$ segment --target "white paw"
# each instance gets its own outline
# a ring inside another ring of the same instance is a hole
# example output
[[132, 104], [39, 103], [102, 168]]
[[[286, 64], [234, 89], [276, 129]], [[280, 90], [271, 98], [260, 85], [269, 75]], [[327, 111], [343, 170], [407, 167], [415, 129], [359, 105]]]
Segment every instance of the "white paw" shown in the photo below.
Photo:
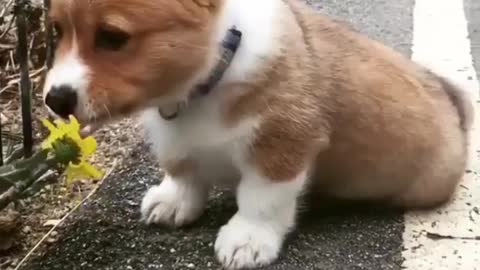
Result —
[[173, 181], [167, 176], [160, 185], [151, 187], [145, 195], [142, 201], [141, 208], [142, 220], [147, 224], [160, 224], [178, 227], [195, 221], [202, 213], [206, 203], [207, 193], [204, 189], [198, 188], [191, 184]]
[[215, 251], [217, 258], [224, 268], [229, 269], [234, 269], [255, 268], [267, 265], [277, 259], [282, 243], [283, 235], [279, 235], [272, 227], [265, 224], [254, 223], [236, 214], [226, 225], [221, 228], [215, 243]]

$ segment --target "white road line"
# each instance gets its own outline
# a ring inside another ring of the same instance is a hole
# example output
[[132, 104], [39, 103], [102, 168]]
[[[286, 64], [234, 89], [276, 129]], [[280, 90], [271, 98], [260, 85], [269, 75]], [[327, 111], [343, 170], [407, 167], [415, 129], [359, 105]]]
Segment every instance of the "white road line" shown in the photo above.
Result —
[[[460, 185], [454, 200], [444, 207], [426, 212], [411, 212], [406, 214], [405, 219], [404, 245], [405, 249], [403, 253], [404, 261], [403, 266], [408, 269], [434, 270], [449, 269], [480, 269], [480, 240], [471, 240], [480, 236], [480, 160], [477, 152], [480, 148], [480, 127], [478, 101], [479, 84], [472, 64], [471, 45], [468, 36], [467, 22], [464, 13], [463, 0], [416, 0], [414, 11], [414, 28], [412, 54], [413, 60], [427, 66], [433, 70], [452, 79], [459, 85], [470, 92], [476, 106], [476, 117], [472, 134], [471, 156], [469, 168], [473, 172], [466, 174], [463, 181]], [[450, 236], [454, 239], [432, 239], [434, 235]]]

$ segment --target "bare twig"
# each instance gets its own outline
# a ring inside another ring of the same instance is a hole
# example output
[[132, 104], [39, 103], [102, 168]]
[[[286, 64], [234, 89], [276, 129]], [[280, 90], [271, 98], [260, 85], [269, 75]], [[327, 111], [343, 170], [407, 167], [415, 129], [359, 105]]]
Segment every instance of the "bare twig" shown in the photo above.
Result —
[[[29, 78], [32, 79], [40, 75], [45, 69], [45, 67], [41, 67], [41, 68], [34, 70], [31, 72], [29, 72]], [[12, 80], [8, 83], [11, 84], [15, 84], [19, 82], [20, 82], [20, 74], [16, 74], [8, 76], [5, 78]]]
[[1, 94], [11, 89], [15, 89], [15, 86], [11, 84], [8, 84], [8, 85], [0, 89], [0, 94]]
[[11, 29], [15, 20], [15, 16], [13, 16], [13, 17], [9, 22], [9, 23], [6, 28], [2, 33], [1, 35], [0, 33], [0, 41], [5, 35], [6, 37], [6, 35]]
[[10, 50], [15, 48], [16, 47], [12, 44], [4, 44], [0, 43], [0, 49]]
[[0, 18], [5, 16], [6, 13], [9, 7], [13, 4], [14, 0], [9, 0], [5, 5], [1, 12], [0, 13]]

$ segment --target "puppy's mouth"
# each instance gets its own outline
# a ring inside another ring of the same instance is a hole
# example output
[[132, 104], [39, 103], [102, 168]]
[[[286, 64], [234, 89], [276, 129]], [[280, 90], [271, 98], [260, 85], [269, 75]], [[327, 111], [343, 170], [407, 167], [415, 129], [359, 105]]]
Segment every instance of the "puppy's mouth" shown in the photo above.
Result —
[[84, 137], [89, 136], [96, 132], [97, 130], [101, 128], [102, 124], [98, 123], [89, 123], [91, 124], [87, 124], [81, 128], [80, 133], [81, 136]]
[[131, 116], [137, 112], [137, 110], [132, 110], [130, 106], [119, 110], [107, 110], [107, 113], [101, 112], [96, 112], [95, 116], [88, 117], [87, 119], [78, 119], [81, 124], [81, 132], [80, 132], [82, 136], [87, 136], [91, 135], [101, 128], [106, 125], [123, 119]]
[[79, 120], [81, 125], [80, 134], [82, 136], [89, 136], [91, 135], [100, 129], [104, 126], [114, 121], [114, 118], [110, 117], [97, 117], [97, 118], [89, 120], [90, 121], [83, 121]]

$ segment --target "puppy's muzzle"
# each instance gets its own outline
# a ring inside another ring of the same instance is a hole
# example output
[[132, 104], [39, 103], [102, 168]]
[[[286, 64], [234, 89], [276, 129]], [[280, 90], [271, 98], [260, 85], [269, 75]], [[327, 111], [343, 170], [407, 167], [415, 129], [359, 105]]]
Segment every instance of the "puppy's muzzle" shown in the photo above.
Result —
[[78, 101], [77, 91], [68, 85], [62, 85], [58, 86], [53, 86], [48, 92], [45, 98], [45, 102], [48, 107], [56, 114], [63, 118], [67, 119], [69, 115], [74, 114]]

